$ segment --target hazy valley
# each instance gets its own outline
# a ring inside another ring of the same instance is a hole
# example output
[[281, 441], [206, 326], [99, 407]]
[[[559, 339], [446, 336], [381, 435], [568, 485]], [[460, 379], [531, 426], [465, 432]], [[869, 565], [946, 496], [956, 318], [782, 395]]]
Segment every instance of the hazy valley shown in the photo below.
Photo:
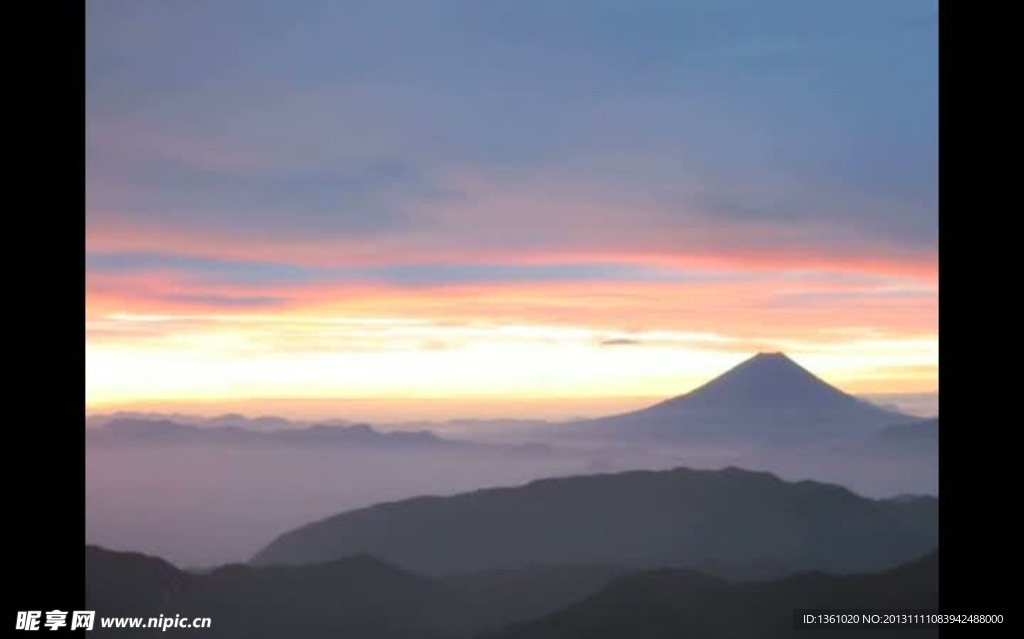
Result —
[[[783, 356], [759, 355], [690, 393], [637, 413], [569, 423], [521, 422], [497, 436], [486, 429], [501, 430], [500, 422], [480, 421], [476, 432], [453, 437], [422, 431], [388, 431], [354, 422], [296, 423], [280, 418], [249, 419], [236, 414], [209, 419], [170, 415], [121, 414], [93, 418], [87, 430], [87, 536], [91, 544], [155, 554], [187, 567], [245, 560], [282, 532], [340, 512], [423, 495], [449, 495], [483, 488], [520, 485], [535, 479], [637, 470], [742, 468], [770, 472], [785, 480], [814, 480], [838, 484], [871, 498], [937, 493], [937, 420], [921, 420], [873, 406], [832, 388]], [[814, 419], [829, 420], [837, 426], [816, 430]]]

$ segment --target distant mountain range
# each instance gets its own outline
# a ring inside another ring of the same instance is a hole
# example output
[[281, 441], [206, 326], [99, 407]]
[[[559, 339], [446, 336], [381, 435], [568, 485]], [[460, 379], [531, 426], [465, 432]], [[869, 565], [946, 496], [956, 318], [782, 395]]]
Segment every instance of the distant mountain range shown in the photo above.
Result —
[[166, 413], [150, 411], [118, 411], [109, 413], [96, 413], [87, 415], [87, 425], [91, 427], [100, 427], [115, 421], [172, 421], [179, 424], [204, 427], [215, 426], [234, 427], [260, 431], [288, 430], [316, 425], [339, 426], [353, 425], [355, 422], [340, 419], [320, 420], [296, 420], [275, 416], [265, 415], [250, 417], [237, 413], [228, 413], [209, 417], [177, 413]]
[[131, 444], [136, 445], [165, 445], [169, 444], [190, 445], [224, 444], [247, 445], [302, 445], [319, 447], [332, 445], [405, 447], [420, 448], [472, 448], [478, 445], [470, 442], [441, 438], [427, 431], [413, 432], [406, 431], [382, 432], [364, 424], [344, 425], [319, 425], [278, 430], [263, 431], [233, 426], [199, 426], [183, 424], [168, 420], [136, 419], [119, 418], [86, 430], [86, 444], [99, 445]]
[[907, 466], [916, 463], [923, 464], [933, 469], [937, 481], [939, 432], [938, 418], [927, 418], [902, 422], [888, 426], [880, 430], [871, 437], [845, 442], [831, 449], [831, 453], [850, 458], [856, 458], [879, 461], [885, 458], [899, 460]]
[[369, 554], [414, 572], [437, 573], [560, 564], [611, 565], [634, 568], [716, 566], [721, 573], [745, 576], [770, 576], [801, 570], [859, 571], [884, 568], [925, 554], [937, 544], [937, 500], [927, 497], [896, 501], [867, 499], [838, 486], [807, 481], [785, 482], [770, 474], [729, 468], [715, 472], [679, 468], [668, 471], [644, 471], [538, 480], [519, 487], [481, 490], [448, 497], [419, 497], [346, 512], [281, 535], [252, 559], [254, 565], [317, 563], [355, 554]]
[[[150, 411], [116, 411], [105, 413], [91, 413], [86, 416], [87, 428], [96, 429], [117, 421], [173, 422], [177, 424], [201, 427], [233, 427], [254, 431], [269, 432], [295, 430], [316, 426], [342, 426], [367, 425], [362, 422], [339, 418], [319, 419], [293, 419], [270, 415], [251, 417], [238, 413], [226, 413], [210, 417], [191, 414]], [[505, 440], [518, 434], [539, 432], [555, 423], [543, 420], [531, 419], [501, 418], [497, 419], [464, 419], [407, 421], [374, 426], [379, 429], [394, 432], [424, 431], [441, 432], [473, 432], [488, 436], [495, 435]]]
[[437, 451], [492, 451], [505, 453], [544, 454], [554, 450], [550, 445], [533, 442], [518, 444], [486, 444], [440, 437], [428, 431], [398, 431], [382, 432], [366, 424], [293, 426], [287, 430], [256, 430], [234, 426], [200, 426], [184, 424], [164, 419], [118, 418], [86, 429], [86, 446], [148, 446], [183, 445], [203, 446], [212, 445], [302, 447], [323, 450], [333, 447], [349, 449], [368, 448], [394, 450]]
[[669, 399], [644, 409], [622, 414], [574, 422], [557, 428], [562, 435], [607, 437], [667, 441], [692, 441], [738, 438], [782, 443], [859, 436], [872, 433], [890, 425], [912, 421], [913, 417], [871, 403], [848, 394], [823, 381], [782, 353], [759, 353], [689, 393]]
[[880, 436], [889, 441], [928, 442], [938, 443], [939, 423], [938, 418], [929, 418], [890, 426], [881, 431]]
[[[86, 608], [96, 611], [98, 617], [123, 616], [147, 618], [173, 614], [186, 618], [209, 617], [210, 628], [169, 629], [161, 634], [208, 639], [213, 637], [391, 639], [643, 639], [767, 638], [804, 636], [790, 627], [793, 608], [933, 608], [937, 607], [938, 551], [908, 564], [879, 573], [842, 576], [814, 573], [795, 575], [781, 580], [733, 583], [691, 570], [662, 570], [628, 573], [607, 568], [570, 566], [487, 572], [430, 578], [410, 573], [369, 556], [352, 556], [321, 564], [287, 567], [224, 566], [201, 574], [188, 573], [154, 557], [86, 546]], [[155, 629], [104, 629], [97, 624], [91, 634], [100, 637], [151, 637]], [[936, 636], [933, 632], [905, 634], [871, 631], [871, 636]]]

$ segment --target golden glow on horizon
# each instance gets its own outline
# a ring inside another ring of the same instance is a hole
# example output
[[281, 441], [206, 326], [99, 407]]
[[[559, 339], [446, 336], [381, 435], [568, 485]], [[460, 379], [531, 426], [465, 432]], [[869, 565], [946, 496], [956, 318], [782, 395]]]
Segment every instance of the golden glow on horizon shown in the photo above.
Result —
[[[417, 318], [297, 317], [264, 315], [142, 314], [120, 313], [91, 319], [88, 328], [95, 334], [87, 340], [87, 409], [115, 408], [142, 403], [208, 402], [265, 398], [407, 400], [439, 398], [468, 410], [486, 400], [513, 407], [515, 398], [531, 398], [539, 404], [573, 398], [667, 397], [686, 392], [761, 350], [783, 350], [820, 377], [852, 393], [933, 391], [937, 376], [937, 340], [934, 335], [878, 336], [866, 331], [821, 335], [815, 340], [737, 338], [714, 333], [660, 330], [625, 332], [583, 327], [520, 324], [433, 322]], [[527, 414], [505, 414], [514, 417], [540, 416], [541, 409]], [[142, 325], [147, 332], [133, 332]]]
[[[160, 271], [93, 272], [87, 277], [86, 366], [86, 410], [203, 405], [232, 413], [269, 398], [280, 399], [269, 412], [293, 414], [287, 403], [328, 401], [342, 410], [350, 400], [371, 402], [365, 413], [378, 421], [463, 417], [565, 418], [626, 410], [689, 391], [759, 351], [783, 351], [823, 379], [853, 394], [934, 392], [938, 374], [937, 291], [932, 277], [917, 278], [900, 271], [881, 276], [783, 270], [775, 272], [720, 273], [700, 271], [678, 281], [476, 281], [423, 285], [333, 281], [289, 283], [261, 282], [248, 286]], [[259, 301], [252, 308], [231, 303], [235, 295]]]

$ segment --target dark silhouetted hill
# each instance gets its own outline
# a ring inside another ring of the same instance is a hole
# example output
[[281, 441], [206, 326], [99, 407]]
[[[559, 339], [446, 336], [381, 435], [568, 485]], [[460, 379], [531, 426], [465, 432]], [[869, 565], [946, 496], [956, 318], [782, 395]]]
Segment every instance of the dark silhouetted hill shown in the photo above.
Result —
[[660, 570], [624, 576], [596, 594], [541, 619], [516, 625], [481, 639], [681, 639], [781, 639], [814, 636], [899, 638], [938, 637], [938, 630], [901, 628], [868, 630], [855, 628], [793, 629], [791, 612], [795, 609], [938, 609], [938, 554], [937, 550], [921, 559], [883, 572], [843, 576], [820, 573], [806, 573], [775, 581], [732, 583], [688, 570]]
[[606, 565], [634, 568], [718, 566], [723, 573], [748, 576], [776, 575], [799, 570], [865, 571], [885, 568], [921, 555], [937, 544], [937, 501], [924, 497], [910, 503], [868, 499], [838, 486], [807, 481], [785, 482], [770, 474], [731, 468], [712, 472], [679, 468], [667, 471], [641, 471], [540, 480], [518, 487], [481, 490], [448, 497], [421, 497], [349, 511], [281, 535], [251, 560], [257, 565], [313, 563], [365, 552], [412, 571], [436, 573], [565, 564]]
[[[199, 573], [184, 572], [157, 558], [86, 546], [86, 604], [100, 616], [156, 617], [160, 615], [211, 618], [210, 629], [183, 628], [166, 630], [173, 636], [266, 638], [429, 639], [468, 637], [549, 613], [596, 592], [621, 572], [599, 567], [563, 567], [457, 575], [441, 580], [414, 575], [363, 554], [320, 564], [280, 567], [230, 565]], [[165, 633], [152, 628], [103, 630], [97, 625], [91, 635], [138, 637]]]
[[[145, 637], [155, 633], [210, 639], [214, 637], [392, 639], [598, 639], [628, 637], [635, 639], [797, 637], [812, 631], [791, 629], [793, 608], [882, 608], [933, 609], [937, 607], [938, 553], [883, 572], [840, 576], [815, 571], [773, 581], [731, 582], [693, 570], [665, 569], [627, 573], [600, 567], [555, 567], [508, 571], [486, 571], [437, 579], [408, 573], [368, 556], [354, 556], [322, 564], [282, 567], [225, 566], [200, 574], [185, 573], [161, 560], [134, 553], [119, 553], [88, 545], [86, 549], [86, 606], [99, 616], [210, 618], [210, 628], [152, 629], [103, 629], [98, 623], [91, 634], [100, 637]], [[903, 628], [897, 634], [871, 630], [872, 637], [936, 636], [930, 631], [908, 633]], [[837, 630], [826, 635], [858, 637], [862, 629], [846, 635]]]
[[85, 559], [87, 609], [96, 610], [98, 615], [126, 615], [138, 610], [154, 610], [175, 599], [186, 585], [192, 582], [192, 575], [181, 571], [164, 560], [139, 553], [127, 552], [113, 552], [94, 546], [86, 546]]
[[465, 593], [472, 599], [474, 608], [486, 629], [499, 629], [515, 622], [543, 616], [594, 593], [628, 571], [608, 566], [552, 566], [517, 569], [503, 569], [454, 574], [442, 578], [444, 582]]
[[[281, 637], [424, 638], [464, 636], [473, 630], [473, 615], [465, 615], [467, 604], [453, 589], [362, 555], [311, 566], [262, 568], [239, 565], [225, 566], [203, 574], [188, 574], [154, 558], [87, 547], [86, 575], [87, 579], [86, 604], [100, 616], [106, 615], [207, 617], [211, 619], [210, 629], [184, 628], [166, 632], [191, 637], [243, 637], [277, 639]], [[109, 636], [133, 636], [130, 629], [108, 629]], [[164, 632], [142, 627], [135, 636]], [[93, 634], [101, 635], [103, 630], [95, 628]]]

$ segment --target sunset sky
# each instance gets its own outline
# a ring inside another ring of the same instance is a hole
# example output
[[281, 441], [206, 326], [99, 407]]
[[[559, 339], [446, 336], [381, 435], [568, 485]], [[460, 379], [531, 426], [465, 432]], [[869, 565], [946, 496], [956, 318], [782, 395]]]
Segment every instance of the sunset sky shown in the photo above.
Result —
[[89, 0], [87, 4], [87, 409], [133, 407], [337, 413], [353, 407], [384, 420], [415, 415], [549, 417], [592, 414], [684, 392], [760, 350], [782, 350], [828, 381], [854, 393], [923, 393], [937, 388], [937, 3], [913, 1], [540, 0], [474, 1]]

